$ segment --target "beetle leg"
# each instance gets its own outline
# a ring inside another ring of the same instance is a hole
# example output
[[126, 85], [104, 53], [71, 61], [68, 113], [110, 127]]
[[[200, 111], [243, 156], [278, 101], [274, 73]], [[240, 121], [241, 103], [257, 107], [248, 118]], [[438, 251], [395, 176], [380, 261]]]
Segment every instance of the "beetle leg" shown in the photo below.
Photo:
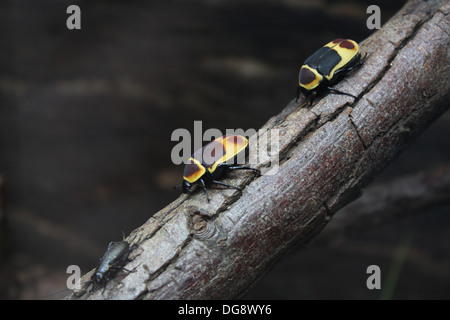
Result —
[[350, 71], [358, 68], [361, 67], [361, 66], [364, 62], [366, 58], [367, 54], [367, 51], [362, 58], [354, 65], [348, 68], [347, 71]]
[[365, 58], [364, 56], [364, 58], [359, 61], [359, 62], [352, 66], [344, 69], [341, 71], [344, 71], [346, 73], [351, 72], [353, 70], [360, 68], [364, 61], [363, 59]]
[[312, 105], [315, 98], [317, 94], [317, 91], [312, 91], [309, 95], [307, 100], [306, 101], [304, 105], [307, 105], [307, 108], [311, 107], [311, 105]]
[[137, 266], [131, 270], [123, 267], [121, 267], [122, 272], [123, 271], [125, 271], [129, 273], [133, 273], [137, 271], [136, 270], [139, 265]]
[[334, 75], [335, 76], [341, 75], [339, 74], [342, 73], [348, 73], [352, 71], [361, 67], [361, 66], [364, 62], [366, 58], [367, 54], [366, 52], [365, 55], [361, 58], [359, 58], [359, 62], [358, 60], [354, 65], [347, 67], [345, 67], [341, 69], [336, 71]]
[[207, 201], [210, 202], [210, 200], [205, 184], [203, 180], [204, 179], [199, 179], [200, 182], [203, 190], [207, 198]]
[[212, 181], [213, 184], [217, 184], [231, 188], [233, 188], [241, 192], [242, 192], [242, 189], [236, 186], [233, 186], [219, 181], [213, 180]]
[[246, 166], [226, 166], [228, 170], [251, 170], [260, 174], [260, 170], [258, 169], [253, 168]]
[[354, 98], [354, 99], [358, 99], [354, 95], [340, 91], [336, 89], [329, 87], [326, 88], [332, 93], [337, 94], [350, 96]]
[[300, 95], [300, 89], [301, 91], [300, 86], [301, 85], [297, 85], [297, 90], [296, 103], [298, 103], [298, 99]]
[[125, 271], [129, 273], [135, 272], [136, 271], [135, 269], [137, 268], [135, 268], [132, 270], [130, 270], [124, 267], [120, 266], [113, 266], [110, 268], [114, 271]]

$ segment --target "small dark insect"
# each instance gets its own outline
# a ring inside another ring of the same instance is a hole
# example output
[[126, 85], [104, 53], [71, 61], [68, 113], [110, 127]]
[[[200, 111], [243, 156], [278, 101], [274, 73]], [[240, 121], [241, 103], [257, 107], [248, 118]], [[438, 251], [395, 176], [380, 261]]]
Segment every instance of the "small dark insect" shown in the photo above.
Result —
[[86, 293], [86, 289], [92, 284], [91, 292], [96, 290], [99, 286], [105, 288], [108, 281], [113, 278], [116, 273], [121, 270], [128, 272], [134, 272], [134, 270], [130, 270], [123, 267], [128, 258], [129, 254], [135, 247], [130, 247], [127, 241], [123, 240], [118, 242], [110, 242], [108, 246], [107, 250], [101, 259], [99, 264], [96, 268], [94, 273], [91, 277], [91, 279], [85, 282], [84, 289], [74, 294], [77, 297], [79, 297]]
[[114, 276], [119, 270], [130, 272], [133, 272], [123, 267], [123, 265], [127, 259], [129, 254], [132, 250], [129, 245], [127, 241], [120, 241], [118, 242], [110, 242], [107, 250], [102, 258], [101, 257], [100, 263], [97, 267], [90, 281], [92, 281], [93, 285], [93, 290], [100, 286], [105, 286], [108, 280]]

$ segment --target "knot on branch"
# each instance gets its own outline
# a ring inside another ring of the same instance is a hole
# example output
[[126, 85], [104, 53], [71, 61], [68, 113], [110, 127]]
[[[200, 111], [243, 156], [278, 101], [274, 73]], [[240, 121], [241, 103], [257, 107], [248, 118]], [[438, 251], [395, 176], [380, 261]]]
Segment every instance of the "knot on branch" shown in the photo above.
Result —
[[212, 244], [221, 246], [225, 245], [227, 238], [227, 234], [219, 224], [214, 220], [210, 216], [206, 211], [195, 206], [190, 206], [187, 211], [188, 218], [187, 219], [187, 226], [189, 231], [193, 238], [199, 240], [208, 244]]

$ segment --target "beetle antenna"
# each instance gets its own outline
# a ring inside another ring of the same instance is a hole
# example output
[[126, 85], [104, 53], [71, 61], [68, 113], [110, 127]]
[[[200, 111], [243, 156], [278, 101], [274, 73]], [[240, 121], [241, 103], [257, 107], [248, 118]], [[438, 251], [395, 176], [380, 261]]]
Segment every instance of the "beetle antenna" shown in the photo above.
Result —
[[182, 187], [181, 183], [180, 185], [174, 186], [173, 185], [172, 189], [176, 189]]
[[42, 298], [46, 298], [51, 297], [57, 295], [66, 291], [70, 291], [70, 289], [66, 288], [64, 289], [63, 289], [54, 293], [43, 296], [42, 297]]

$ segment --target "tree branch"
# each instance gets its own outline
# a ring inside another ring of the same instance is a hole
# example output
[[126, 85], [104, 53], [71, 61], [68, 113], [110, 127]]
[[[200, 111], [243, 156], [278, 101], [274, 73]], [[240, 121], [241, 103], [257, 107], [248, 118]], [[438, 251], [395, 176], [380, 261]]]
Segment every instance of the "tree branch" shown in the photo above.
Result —
[[450, 205], [450, 162], [431, 170], [401, 177], [387, 183], [369, 186], [364, 192], [362, 197], [340, 210], [331, 222], [327, 226], [314, 243], [326, 244], [331, 242], [353, 230], [361, 230], [382, 225], [401, 217], [408, 216], [421, 212], [425, 212], [431, 208], [444, 208]]
[[[81, 299], [223, 299], [240, 297], [247, 292], [254, 282], [261, 278], [289, 247], [296, 243], [304, 244], [319, 233], [335, 212], [359, 196], [366, 185], [384, 168], [419, 134], [448, 108], [448, 48], [449, 12], [450, 4], [446, 1], [410, 1], [383, 28], [361, 43], [362, 52], [368, 55], [363, 67], [338, 84], [335, 88], [359, 97], [354, 103], [351, 97], [328, 94], [309, 109], [302, 108], [293, 100], [279, 115], [271, 118], [262, 129], [279, 129], [280, 152], [271, 155], [281, 159], [277, 174], [256, 177], [251, 173], [230, 174], [232, 184], [246, 188], [242, 194], [232, 190], [210, 190], [211, 202], [207, 204], [201, 192], [181, 197], [156, 214], [128, 237], [128, 242], [139, 245], [131, 254], [127, 269], [137, 268], [133, 273], [119, 275], [108, 283], [104, 291], [98, 290], [84, 294]], [[270, 159], [260, 159], [257, 167], [263, 170], [269, 165]], [[269, 136], [269, 131], [260, 132], [260, 141]], [[84, 276], [84, 281], [90, 278], [92, 271]]]

